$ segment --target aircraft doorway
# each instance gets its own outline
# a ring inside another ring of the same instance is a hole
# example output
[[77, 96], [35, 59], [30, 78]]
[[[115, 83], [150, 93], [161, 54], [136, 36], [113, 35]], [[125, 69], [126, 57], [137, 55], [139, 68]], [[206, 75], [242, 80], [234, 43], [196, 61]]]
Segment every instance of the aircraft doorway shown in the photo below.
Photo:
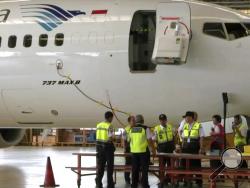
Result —
[[156, 26], [156, 12], [154, 11], [137, 11], [134, 15], [132, 21], [129, 38], [129, 67], [131, 72], [143, 71], [144, 72], [151, 72], [155, 70], [156, 66], [156, 64], [152, 63], [152, 55], [154, 47], [155, 40]]

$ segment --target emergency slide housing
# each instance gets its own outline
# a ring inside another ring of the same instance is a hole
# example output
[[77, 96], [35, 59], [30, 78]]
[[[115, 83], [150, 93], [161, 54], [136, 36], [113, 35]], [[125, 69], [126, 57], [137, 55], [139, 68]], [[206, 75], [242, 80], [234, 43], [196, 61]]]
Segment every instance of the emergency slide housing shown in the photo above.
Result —
[[156, 32], [155, 43], [152, 58], [153, 63], [158, 64], [180, 64], [186, 62], [188, 52], [189, 44], [191, 37], [191, 21], [190, 8], [188, 3], [182, 2], [173, 2], [169, 3], [160, 3], [157, 8], [156, 16], [157, 16], [156, 28]]

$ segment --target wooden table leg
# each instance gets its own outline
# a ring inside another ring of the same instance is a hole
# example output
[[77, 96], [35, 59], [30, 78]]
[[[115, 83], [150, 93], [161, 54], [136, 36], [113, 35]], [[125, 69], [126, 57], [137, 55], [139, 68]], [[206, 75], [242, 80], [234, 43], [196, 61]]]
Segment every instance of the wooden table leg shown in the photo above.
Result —
[[216, 181], [214, 180], [210, 180], [210, 188], [216, 188]]
[[[190, 166], [190, 159], [186, 159], [186, 170], [188, 170], [189, 172]], [[186, 176], [185, 181], [189, 183], [188, 184], [192, 183], [191, 182], [191, 181], [190, 177], [193, 175], [186, 175], [185, 178]], [[189, 186], [189, 185], [188, 185], [188, 186]]]
[[[170, 170], [173, 170], [174, 168], [175, 159], [171, 157], [170, 160]], [[176, 182], [175, 181], [175, 177], [174, 179], [175, 174], [171, 174], [171, 183], [173, 186]]]
[[237, 188], [239, 187], [238, 184], [237, 176], [234, 180], [234, 187]]
[[160, 182], [161, 184], [164, 182], [165, 176], [164, 178], [165, 170], [164, 164], [163, 160], [164, 162], [164, 157], [163, 156], [159, 156], [159, 176]]
[[78, 155], [77, 158], [77, 184], [78, 188], [80, 188], [81, 184], [81, 155]]

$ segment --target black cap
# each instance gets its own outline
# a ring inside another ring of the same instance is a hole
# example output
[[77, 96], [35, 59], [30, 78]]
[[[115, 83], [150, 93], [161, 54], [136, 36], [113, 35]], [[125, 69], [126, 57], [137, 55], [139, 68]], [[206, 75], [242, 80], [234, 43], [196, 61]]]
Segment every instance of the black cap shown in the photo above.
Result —
[[164, 114], [160, 114], [159, 116], [159, 120], [167, 120], [167, 116]]
[[185, 115], [182, 117], [184, 118], [188, 116], [189, 117], [195, 118], [193, 117], [195, 116], [194, 112], [190, 111], [187, 111]]

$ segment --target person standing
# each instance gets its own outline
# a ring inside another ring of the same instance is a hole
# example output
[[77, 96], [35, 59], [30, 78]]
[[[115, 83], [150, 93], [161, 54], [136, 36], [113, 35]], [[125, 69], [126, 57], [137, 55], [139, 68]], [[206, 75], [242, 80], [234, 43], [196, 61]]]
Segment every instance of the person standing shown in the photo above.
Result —
[[[234, 144], [236, 148], [242, 152], [244, 152], [244, 146], [247, 145], [247, 141], [246, 140], [248, 128], [243, 122], [242, 124], [242, 119], [240, 115], [235, 115], [234, 117], [234, 121], [232, 127], [234, 135]], [[241, 163], [241, 168], [247, 168], [248, 166], [246, 161], [243, 161], [242, 165]]]
[[[218, 154], [221, 154], [223, 152], [224, 148], [224, 128], [222, 124], [221, 123], [221, 119], [222, 119], [220, 115], [215, 115], [212, 117], [213, 123], [213, 127], [211, 129], [210, 135], [212, 140], [211, 143], [210, 148], [210, 152], [214, 152], [215, 150], [219, 152]], [[221, 164], [221, 161], [219, 160], [211, 160], [210, 163], [211, 168], [217, 169]]]
[[99, 188], [103, 188], [102, 181], [104, 174], [106, 162], [107, 164], [107, 180], [108, 188], [114, 188], [113, 174], [114, 162], [114, 155], [115, 147], [113, 143], [114, 134], [114, 130], [111, 123], [112, 123], [113, 119], [113, 113], [109, 111], [105, 113], [105, 121], [101, 122], [102, 123], [97, 124], [96, 135], [96, 145], [97, 157], [96, 155], [97, 163], [97, 173], [95, 181], [96, 181], [96, 187]]
[[[204, 130], [199, 122], [195, 121], [195, 114], [194, 112], [188, 111], [185, 115], [185, 122], [186, 122], [183, 127], [182, 135], [183, 143], [182, 149], [182, 153], [195, 154], [203, 154], [204, 152], [203, 144]], [[193, 168], [201, 168], [201, 160], [190, 160], [190, 167]], [[202, 177], [201, 175], [197, 175], [198, 179], [197, 178], [196, 182], [199, 187], [202, 187]], [[182, 165], [185, 166], [185, 164]]]
[[150, 129], [143, 125], [144, 123], [144, 119], [142, 115], [137, 115], [135, 118], [136, 125], [135, 126], [131, 128], [129, 135], [130, 146], [132, 155], [132, 183], [131, 187], [133, 188], [137, 188], [138, 187], [139, 179], [139, 174], [141, 170], [141, 183], [143, 188], [149, 188], [148, 177], [149, 162], [148, 156], [149, 158], [147, 151], [148, 145], [150, 146], [154, 155], [155, 155], [155, 149], [152, 141]]
[[[128, 141], [128, 136], [131, 129], [131, 128], [135, 126], [135, 117], [133, 116], [129, 116], [128, 119], [128, 124], [125, 128], [123, 134], [124, 149], [124, 153], [130, 153], [130, 143]], [[130, 172], [125, 172], [124, 175], [125, 182], [128, 184], [131, 184], [130, 176]], [[129, 157], [125, 157], [125, 165], [129, 165], [133, 164], [131, 162], [131, 157], [127, 156]]]
[[[157, 152], [162, 153], [173, 153], [174, 149], [175, 151], [174, 134], [174, 130], [172, 125], [168, 123], [167, 117], [165, 114], [161, 114], [159, 117], [160, 124], [155, 126], [153, 140], [155, 140], [157, 144]], [[170, 165], [170, 159], [166, 159], [166, 157], [164, 161], [164, 167], [167, 163], [168, 168]], [[165, 182], [166, 183], [170, 182], [170, 179], [167, 178]]]
[[[180, 145], [182, 145], [182, 140], [183, 128], [186, 122], [185, 117], [186, 116], [183, 116], [183, 120], [181, 122], [177, 131], [178, 133]], [[197, 112], [193, 112], [194, 114], [194, 121], [198, 121], [198, 113]]]

